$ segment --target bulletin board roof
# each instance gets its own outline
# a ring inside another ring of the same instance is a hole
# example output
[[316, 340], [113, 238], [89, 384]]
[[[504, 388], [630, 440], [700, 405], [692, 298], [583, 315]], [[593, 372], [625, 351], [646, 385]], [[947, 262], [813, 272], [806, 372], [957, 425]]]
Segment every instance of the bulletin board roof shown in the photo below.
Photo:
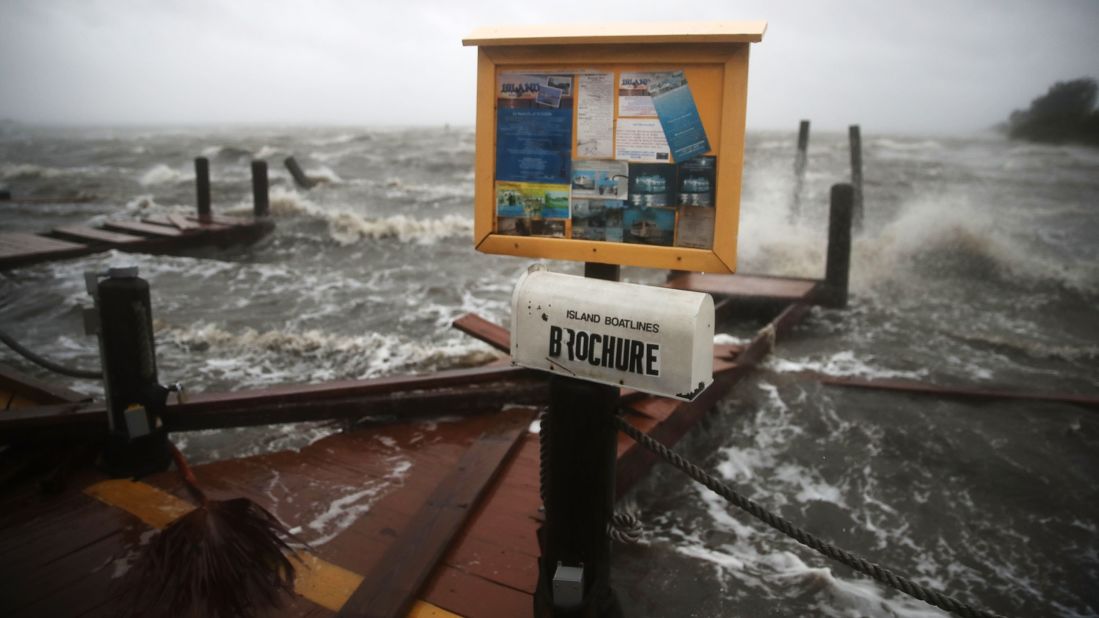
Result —
[[462, 41], [464, 46], [566, 45], [587, 44], [685, 43], [754, 43], [762, 41], [767, 25], [766, 21], [720, 21], [716, 22], [665, 22], [641, 23], [499, 26], [478, 28]]

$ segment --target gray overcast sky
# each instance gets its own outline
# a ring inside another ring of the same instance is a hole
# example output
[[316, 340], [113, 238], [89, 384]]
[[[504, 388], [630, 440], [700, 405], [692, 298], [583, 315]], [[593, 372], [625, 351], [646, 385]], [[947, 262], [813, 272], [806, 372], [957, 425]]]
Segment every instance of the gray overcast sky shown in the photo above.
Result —
[[871, 130], [916, 133], [968, 132], [985, 129], [1043, 92], [1055, 81], [1099, 74], [1099, 0], [807, 1], [624, 1], [562, 0], [540, 3], [511, 0], [450, 1], [224, 0], [0, 0], [0, 117], [29, 122], [76, 124], [144, 124], [267, 123], [384, 125], [473, 124], [475, 50], [461, 47], [460, 38], [481, 25], [674, 20], [767, 19], [770, 27], [763, 43], [753, 46], [749, 90], [749, 128], [792, 128], [801, 117], [811, 118], [817, 127], [838, 129], [856, 121]]

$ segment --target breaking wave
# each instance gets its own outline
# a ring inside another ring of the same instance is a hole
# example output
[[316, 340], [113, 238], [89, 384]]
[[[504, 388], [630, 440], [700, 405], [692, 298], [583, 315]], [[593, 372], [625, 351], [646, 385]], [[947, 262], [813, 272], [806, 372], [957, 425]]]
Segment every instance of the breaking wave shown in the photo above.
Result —
[[975, 204], [968, 195], [945, 195], [921, 198], [906, 204], [897, 217], [876, 233], [862, 236], [854, 244], [852, 280], [857, 287], [871, 287], [879, 282], [896, 280], [913, 273], [942, 277], [954, 276], [963, 279], [994, 279], [1026, 286], [1054, 283], [1082, 293], [1094, 293], [1099, 287], [1099, 266], [1084, 262], [1069, 265], [1046, 256], [1035, 240], [989, 209], [987, 204]]
[[206, 359], [198, 371], [212, 382], [228, 382], [251, 386], [374, 377], [398, 371], [408, 372], [478, 365], [493, 361], [498, 357], [478, 343], [460, 339], [435, 343], [412, 341], [395, 335], [374, 333], [352, 336], [313, 330], [290, 332], [275, 330], [261, 332], [251, 328], [231, 332], [216, 324], [199, 323], [186, 328], [167, 328], [157, 336], [188, 353], [202, 353]]
[[442, 239], [471, 235], [473, 230], [473, 220], [460, 215], [449, 215], [436, 219], [418, 219], [402, 215], [398, 215], [377, 219], [369, 219], [350, 212], [339, 212], [329, 215], [329, 232], [332, 238], [342, 245], [352, 244], [365, 239], [395, 238], [403, 242], [416, 242], [422, 244], [430, 244]]
[[1, 163], [0, 168], [0, 180], [17, 180], [54, 179], [66, 176], [93, 176], [118, 173], [118, 168], [104, 165], [89, 165], [59, 168], [27, 163]]
[[153, 167], [142, 174], [138, 181], [143, 186], [149, 186], [180, 183], [194, 181], [195, 177], [193, 170], [189, 171], [184, 171], [176, 169], [164, 164], [158, 164]]
[[[436, 218], [418, 218], [400, 215], [377, 218], [372, 218], [347, 210], [328, 210], [304, 197], [295, 190], [277, 187], [270, 192], [270, 212], [276, 217], [308, 216], [327, 221], [329, 236], [340, 245], [350, 245], [363, 240], [396, 239], [402, 242], [413, 242], [427, 245], [443, 239], [472, 235], [474, 221], [466, 216], [451, 214]], [[251, 212], [251, 203], [242, 203], [227, 212]]]
[[923, 369], [915, 371], [895, 370], [878, 367], [873, 364], [874, 359], [872, 355], [861, 358], [848, 349], [820, 358], [786, 359], [771, 355], [765, 362], [765, 366], [780, 373], [814, 372], [834, 376], [880, 378], [905, 378], [914, 379], [924, 377], [929, 373]]

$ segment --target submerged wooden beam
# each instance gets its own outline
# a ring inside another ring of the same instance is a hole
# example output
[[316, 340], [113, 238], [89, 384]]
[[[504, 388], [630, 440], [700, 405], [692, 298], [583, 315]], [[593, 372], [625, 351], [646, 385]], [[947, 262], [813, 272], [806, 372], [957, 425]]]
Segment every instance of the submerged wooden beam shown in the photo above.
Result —
[[899, 379], [865, 379], [817, 374], [816, 376], [824, 385], [901, 392], [910, 394], [925, 395], [953, 398], [983, 400], [1007, 400], [1040, 401], [1076, 405], [1089, 408], [1099, 408], [1099, 396], [1065, 393], [1024, 392], [963, 386], [946, 386]]
[[[546, 381], [534, 371], [511, 367], [483, 367], [446, 371], [423, 376], [402, 376], [311, 385], [291, 385], [229, 393], [201, 393], [194, 395], [185, 403], [168, 405], [162, 417], [168, 431], [178, 431], [383, 416], [416, 417], [460, 413], [508, 404], [540, 404], [548, 399]], [[31, 407], [8, 411], [0, 416], [0, 435], [78, 425], [93, 427], [106, 425], [106, 412], [102, 403], [88, 404], [68, 404]]]
[[405, 419], [470, 413], [492, 408], [498, 409], [508, 405], [540, 405], [548, 399], [548, 389], [544, 380], [529, 378], [521, 380], [385, 394], [257, 404], [246, 402], [236, 407], [210, 409], [198, 407], [183, 412], [178, 406], [170, 406], [162, 417], [169, 431], [179, 431], [303, 422], [390, 416]]

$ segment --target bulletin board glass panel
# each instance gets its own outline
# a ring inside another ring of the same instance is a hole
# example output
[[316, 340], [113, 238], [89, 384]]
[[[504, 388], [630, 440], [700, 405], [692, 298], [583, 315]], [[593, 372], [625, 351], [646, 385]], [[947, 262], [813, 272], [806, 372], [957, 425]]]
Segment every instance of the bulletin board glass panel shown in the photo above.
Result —
[[734, 272], [742, 163], [748, 51], [748, 44], [673, 44], [500, 47], [479, 49], [475, 241], [479, 251], [511, 255], [708, 272]]

